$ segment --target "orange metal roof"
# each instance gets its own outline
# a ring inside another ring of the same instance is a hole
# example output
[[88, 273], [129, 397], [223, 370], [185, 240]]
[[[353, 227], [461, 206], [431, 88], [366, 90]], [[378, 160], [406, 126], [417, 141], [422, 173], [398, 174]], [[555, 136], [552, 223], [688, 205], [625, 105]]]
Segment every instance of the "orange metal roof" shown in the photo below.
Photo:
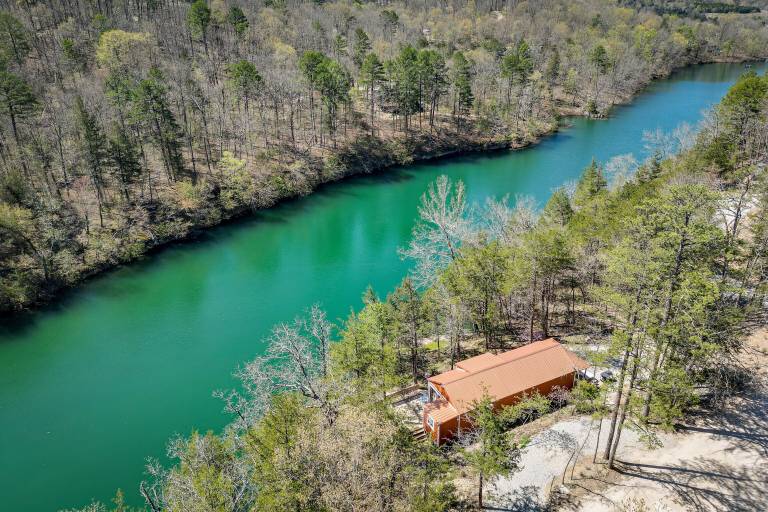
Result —
[[442, 385], [443, 385], [449, 382], [460, 379], [468, 375], [467, 371], [457, 368], [456, 368], [429, 378], [428, 381]]
[[452, 416], [447, 416], [449, 409], [443, 404], [435, 405], [435, 411], [439, 411], [440, 418], [433, 416], [439, 422], [459, 414], [467, 413], [472, 407], [472, 403], [481, 399], [485, 391], [496, 401], [525, 391], [547, 382], [569, 374], [578, 369], [585, 369], [590, 365], [555, 340], [550, 338], [496, 355], [488, 353], [458, 363], [456, 369], [431, 377], [429, 381], [441, 385], [445, 391], [446, 404], [454, 411]]
[[497, 364], [499, 357], [491, 353], [483, 353], [483, 354], [458, 362], [455, 366], [466, 372], [475, 372]]
[[446, 400], [441, 398], [428, 403], [424, 404], [424, 412], [433, 418], [436, 423], [440, 424], [445, 422], [458, 416], [459, 412]]

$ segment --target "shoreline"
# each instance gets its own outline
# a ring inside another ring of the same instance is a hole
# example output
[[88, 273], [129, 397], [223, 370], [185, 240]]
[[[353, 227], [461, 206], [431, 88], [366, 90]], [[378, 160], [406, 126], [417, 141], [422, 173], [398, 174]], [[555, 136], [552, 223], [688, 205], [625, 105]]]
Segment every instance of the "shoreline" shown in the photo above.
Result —
[[[381, 155], [339, 151], [331, 156], [345, 160], [342, 171], [328, 176], [323, 176], [322, 168], [313, 169], [317, 174], [317, 179], [311, 181], [309, 191], [305, 194], [292, 194], [277, 198], [269, 205], [257, 208], [243, 208], [221, 212], [221, 216], [215, 223], [191, 225], [185, 233], [167, 238], [158, 238], [148, 243], [142, 253], [131, 259], [113, 264], [101, 264], [85, 271], [70, 283], [48, 283], [37, 296], [18, 309], [0, 311], [0, 319], [24, 320], [20, 317], [35, 313], [67, 300], [68, 296], [93, 279], [100, 277], [129, 265], [133, 265], [174, 246], [195, 243], [208, 231], [244, 220], [260, 212], [301, 199], [317, 191], [319, 187], [340, 183], [351, 178], [384, 173], [396, 167], [465, 156], [507, 151], [519, 151], [537, 146], [543, 139], [554, 135], [573, 118], [608, 119], [616, 106], [630, 105], [655, 81], [668, 79], [675, 73], [690, 67], [715, 64], [744, 64], [763, 61], [737, 57], [724, 59], [714, 59], [671, 69], [644, 82], [641, 87], [625, 98], [617, 98], [601, 116], [593, 117], [583, 113], [569, 112], [559, 109], [556, 121], [546, 126], [544, 130], [525, 140], [516, 140], [503, 137], [475, 137], [471, 134], [462, 135], [452, 132], [435, 133], [417, 132], [411, 135], [387, 140], [375, 139], [379, 144], [379, 149], [386, 150], [386, 143], [415, 143], [413, 150], [409, 151], [404, 161], [391, 154]], [[366, 158], [372, 159], [376, 164], [359, 161]], [[377, 160], [375, 156], [381, 156], [384, 160]], [[437, 143], [432, 149], [429, 143]], [[444, 144], [448, 138], [450, 143]]]

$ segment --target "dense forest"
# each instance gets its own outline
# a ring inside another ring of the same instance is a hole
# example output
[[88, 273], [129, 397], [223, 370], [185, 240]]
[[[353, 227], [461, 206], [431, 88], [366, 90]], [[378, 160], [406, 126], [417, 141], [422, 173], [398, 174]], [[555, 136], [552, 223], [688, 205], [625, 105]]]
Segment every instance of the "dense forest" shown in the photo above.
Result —
[[76, 0], [0, 1], [0, 311], [13, 311], [45, 299], [56, 291], [100, 270], [140, 257], [152, 248], [253, 209], [267, 207], [284, 198], [306, 194], [321, 182], [454, 151], [525, 145], [557, 127], [562, 114], [605, 115], [613, 103], [626, 101], [649, 80], [691, 63], [768, 57], [768, 35], [762, 13], [730, 12], [700, 16], [702, 1], [675, 13], [659, 12], [646, 3], [599, 0], [362, 2], [236, 1], [125, 0], [110, 2]]
[[636, 7], [649, 8], [660, 14], [672, 14], [694, 18], [702, 19], [706, 19], [708, 15], [720, 13], [755, 13], [761, 10], [760, 2], [732, 2], [732, 3], [709, 1], [697, 1], [641, 0], [629, 0], [623, 3]]
[[[768, 252], [768, 77], [749, 72], [740, 78], [695, 134], [685, 130], [655, 138], [655, 155], [643, 163], [626, 158], [591, 163], [574, 186], [557, 190], [540, 213], [527, 201], [490, 200], [481, 208], [467, 205], [462, 184], [441, 177], [424, 194], [412, 240], [402, 253], [413, 260], [415, 270], [383, 299], [370, 289], [364, 293], [364, 307], [337, 326], [315, 305], [291, 323], [275, 326], [266, 354], [239, 369], [242, 389], [217, 392], [234, 421], [220, 434], [198, 434], [173, 440], [168, 451], [177, 461], [170, 470], [150, 463], [150, 479], [139, 489], [150, 511], [343, 510], [390, 510], [429, 511], [467, 509], [473, 502], [454, 483], [467, 475], [481, 484], [514, 471], [525, 439], [508, 429], [569, 401], [576, 412], [608, 417], [605, 452], [597, 456], [612, 468], [624, 428], [638, 429], [647, 443], [658, 447], [657, 431], [671, 428], [695, 407], [718, 408], [751, 380], [739, 360], [743, 336], [755, 325], [764, 325]], [[495, 412], [488, 396], [476, 404], [473, 418], [477, 431], [457, 444], [441, 448], [414, 439], [381, 391], [420, 380], [424, 374], [452, 367], [473, 340], [479, 350], [505, 349], [544, 337], [576, 332], [606, 344], [620, 367], [616, 380], [600, 389], [582, 380], [570, 395], [533, 396], [514, 406]], [[127, 510], [119, 493], [115, 510]], [[86, 510], [96, 512], [108, 509], [96, 503]]]

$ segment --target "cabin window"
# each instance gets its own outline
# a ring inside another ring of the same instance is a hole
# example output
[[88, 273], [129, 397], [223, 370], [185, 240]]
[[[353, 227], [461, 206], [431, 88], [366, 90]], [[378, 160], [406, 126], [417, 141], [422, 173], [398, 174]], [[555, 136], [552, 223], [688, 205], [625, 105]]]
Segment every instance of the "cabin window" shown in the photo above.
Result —
[[434, 418], [430, 415], [428, 415], [427, 418], [427, 423], [430, 429], [433, 430], [434, 430], [435, 425]]
[[430, 383], [429, 382], [428, 389], [428, 401], [431, 402], [439, 398], [443, 398], [443, 397], [439, 391]]

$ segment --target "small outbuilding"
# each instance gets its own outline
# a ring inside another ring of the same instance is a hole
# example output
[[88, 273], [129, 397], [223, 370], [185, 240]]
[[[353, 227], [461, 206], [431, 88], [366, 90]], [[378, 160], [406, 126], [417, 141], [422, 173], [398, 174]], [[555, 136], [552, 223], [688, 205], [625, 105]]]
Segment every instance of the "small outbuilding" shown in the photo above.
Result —
[[554, 339], [550, 338], [499, 354], [485, 353], [457, 363], [454, 369], [428, 378], [428, 401], [424, 406], [423, 421], [424, 430], [438, 445], [453, 438], [462, 430], [471, 428], [468, 415], [474, 403], [482, 399], [484, 392], [491, 396], [496, 408], [513, 405], [526, 395], [536, 392], [546, 396], [557, 387], [569, 389], [575, 384], [577, 373], [588, 368], [589, 364]]

